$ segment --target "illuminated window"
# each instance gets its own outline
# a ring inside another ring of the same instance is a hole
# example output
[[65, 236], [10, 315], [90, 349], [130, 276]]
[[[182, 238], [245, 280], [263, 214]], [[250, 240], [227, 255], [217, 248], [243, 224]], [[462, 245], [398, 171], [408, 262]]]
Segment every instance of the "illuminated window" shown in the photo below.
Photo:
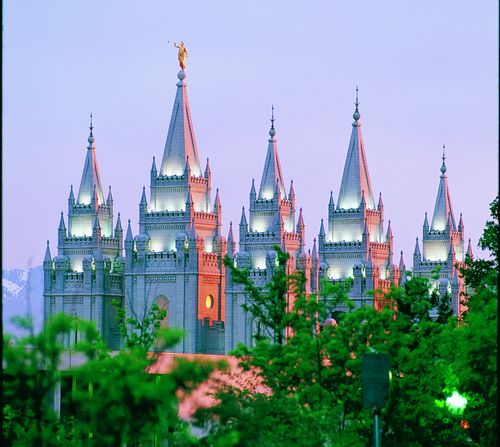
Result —
[[214, 305], [214, 299], [212, 295], [209, 295], [206, 297], [205, 304], [208, 309], [212, 309]]

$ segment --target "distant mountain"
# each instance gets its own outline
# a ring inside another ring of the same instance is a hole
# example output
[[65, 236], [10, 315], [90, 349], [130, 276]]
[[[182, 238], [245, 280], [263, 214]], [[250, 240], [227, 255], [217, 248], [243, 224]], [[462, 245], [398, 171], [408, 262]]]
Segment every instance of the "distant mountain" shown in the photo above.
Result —
[[43, 322], [43, 267], [39, 266], [28, 270], [26, 269], [6, 269], [2, 270], [2, 277], [3, 331], [18, 335], [22, 335], [22, 331], [10, 322], [12, 316], [26, 316], [28, 311], [29, 303], [31, 303], [31, 314], [34, 322], [35, 332], [39, 331]]

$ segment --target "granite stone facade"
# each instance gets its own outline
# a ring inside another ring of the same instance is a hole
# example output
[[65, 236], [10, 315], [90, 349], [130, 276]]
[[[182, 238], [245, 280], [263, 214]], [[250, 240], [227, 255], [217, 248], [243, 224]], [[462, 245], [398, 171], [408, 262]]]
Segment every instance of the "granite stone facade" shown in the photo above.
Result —
[[[182, 69], [178, 74], [177, 88], [162, 160], [158, 170], [153, 156], [148, 193], [144, 186], [139, 204], [139, 233], [134, 236], [129, 219], [124, 239], [120, 214], [114, 219], [111, 187], [105, 200], [98, 168], [92, 122], [83, 172], [77, 198], [71, 186], [68, 201], [67, 226], [62, 212], [58, 233], [58, 255], [52, 258], [48, 242], [44, 260], [44, 305], [45, 319], [61, 312], [94, 322], [108, 345], [115, 350], [123, 345], [116, 318], [118, 306], [126, 310], [126, 314], [142, 320], [154, 303], [168, 311], [163, 324], [183, 329], [185, 336], [173, 352], [218, 354], [229, 353], [240, 341], [251, 346], [257, 325], [241, 307], [248, 299], [240, 285], [234, 283], [223, 261], [227, 253], [237, 267], [248, 269], [250, 276], [258, 286], [265, 287], [276, 268], [276, 254], [273, 248], [276, 244], [289, 254], [287, 272], [304, 271], [307, 293], [320, 292], [322, 281], [342, 281], [353, 278], [350, 296], [356, 305], [383, 305], [377, 296], [369, 296], [365, 292], [401, 284], [405, 278], [402, 254], [399, 266], [393, 265], [393, 237], [390, 220], [384, 229], [384, 207], [381, 194], [375, 206], [361, 131], [360, 115], [357, 100], [352, 131], [337, 203], [330, 193], [327, 225], [322, 221], [311, 252], [305, 248], [305, 223], [301, 208], [297, 208], [293, 180], [287, 192], [279, 158], [275, 124], [272, 116], [262, 176], [257, 190], [255, 180], [251, 183], [248, 212], [243, 208], [239, 228], [238, 251], [231, 222], [227, 240], [222, 234], [222, 207], [218, 189], [213, 195], [211, 167], [208, 158], [203, 171], [199, 158], [187, 93], [186, 74]], [[461, 312], [457, 297], [464, 288], [455, 263], [463, 261], [463, 221], [456, 227], [450, 201], [443, 158], [442, 174], [432, 224], [424, 223], [423, 255], [420, 255], [418, 239], [414, 256], [415, 275], [429, 275], [435, 266], [441, 266], [441, 279], [435, 286], [443, 293], [451, 292], [455, 313]], [[80, 337], [77, 329], [65, 340], [66, 346], [75, 343]], [[293, 307], [294, 295], [288, 294], [288, 304]]]

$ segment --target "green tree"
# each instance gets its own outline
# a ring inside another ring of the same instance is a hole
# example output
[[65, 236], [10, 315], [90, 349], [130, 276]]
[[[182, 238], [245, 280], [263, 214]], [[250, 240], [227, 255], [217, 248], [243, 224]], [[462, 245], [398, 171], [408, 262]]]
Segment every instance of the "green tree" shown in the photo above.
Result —
[[[151, 441], [154, 434], [159, 440], [167, 440], [172, 445], [197, 445], [197, 440], [191, 433], [187, 424], [178, 417], [179, 394], [187, 395], [207, 378], [214, 367], [223, 367], [224, 363], [193, 361], [178, 358], [169, 373], [156, 375], [149, 373], [157, 357], [148, 353], [148, 349], [158, 337], [166, 348], [174, 346], [181, 338], [181, 332], [170, 329], [159, 329], [165, 312], [153, 307], [148, 318], [141, 323], [141, 332], [129, 335], [126, 349], [116, 353], [110, 352], [105, 346], [93, 324], [63, 315], [58, 315], [49, 320], [38, 335], [31, 334], [23, 338], [4, 336], [4, 370], [6, 378], [3, 383], [4, 396], [2, 445], [27, 446], [107, 446], [138, 445], [143, 441]], [[60, 421], [52, 408], [51, 396], [61, 377], [61, 364], [66, 353], [61, 340], [75, 329], [77, 324], [82, 337], [72, 351], [82, 353], [86, 359], [82, 366], [71, 369], [70, 374], [86, 385], [72, 394], [72, 406], [78, 410], [76, 415]], [[121, 321], [133, 330], [138, 326], [131, 321]], [[29, 324], [23, 320], [24, 325], [29, 329]]]

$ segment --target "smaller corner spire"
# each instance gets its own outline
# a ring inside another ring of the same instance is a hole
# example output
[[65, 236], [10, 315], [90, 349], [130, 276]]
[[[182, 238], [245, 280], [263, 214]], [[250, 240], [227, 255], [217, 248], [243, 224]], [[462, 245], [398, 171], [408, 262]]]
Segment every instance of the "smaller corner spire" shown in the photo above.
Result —
[[428, 218], [427, 212], [425, 212], [425, 217], [423, 226], [425, 227], [423, 228], [427, 228], [429, 227]]
[[128, 242], [132, 242], [133, 240], [133, 236], [131, 228], [131, 222], [129, 218], [128, 220], [128, 224], [127, 228], [126, 241]]
[[94, 221], [93, 227], [93, 231], [99, 230], [101, 229], [99, 217], [100, 216], [96, 215]]
[[242, 213], [240, 223], [240, 227], [249, 225], [247, 223], [245, 208], [243, 205], [242, 209]]
[[256, 197], [256, 192], [254, 178], [252, 178], [252, 182], [250, 194], [251, 197]]
[[156, 173], [157, 171], [155, 159], [155, 156], [153, 156], [151, 171], [152, 172]]
[[217, 187], [216, 191], [216, 195], [214, 203], [214, 209], [218, 210], [222, 208], [220, 199], [219, 190]]
[[393, 239], [392, 227], [391, 226], [391, 222], [389, 219], [388, 224], [388, 226], [386, 236], [386, 241], [388, 242], [392, 239]]
[[329, 209], [333, 211], [334, 209], [334, 203], [333, 192], [331, 189], [330, 193], [329, 204]]
[[460, 213], [460, 217], [458, 227], [458, 231], [463, 233], [464, 229], [464, 225], [463, 220], [462, 213]]
[[319, 236], [320, 238], [324, 238], [326, 233], [325, 234], [324, 222], [322, 218], [321, 220]]
[[74, 203], [75, 201], [73, 189], [73, 185], [71, 185], [70, 190], [69, 199], [68, 197], [69, 202]]
[[300, 208], [298, 221], [297, 224], [297, 229], [299, 230], [305, 228], [305, 226], [303, 216], [302, 208]]
[[230, 221], [228, 234], [228, 238], [227, 239], [228, 243], [230, 243], [234, 242], [234, 238], [233, 231], [232, 221]]
[[399, 267], [400, 271], [404, 271], [405, 270], [405, 266], [403, 256], [403, 252], [401, 249], [400, 256]]
[[65, 232], [66, 228], [64, 218], [63, 211], [61, 211], [59, 227], [60, 232], [62, 230], [64, 230]]
[[147, 201], [146, 197], [145, 186], [143, 186], [143, 188], [141, 198], [140, 204], [141, 208], [146, 208], [147, 206]]
[[414, 252], [414, 256], [419, 256], [420, 258], [420, 255], [419, 240], [417, 236], [416, 241]]
[[364, 238], [368, 238], [369, 234], [370, 234], [367, 222], [367, 219], [364, 219], [364, 224], [362, 236]]
[[115, 233], [123, 231], [122, 230], [121, 219], [120, 212], [118, 212], [117, 220], [115, 228]]
[[369, 267], [373, 267], [372, 251], [371, 248], [369, 248], [368, 253], [367, 262], [367, 266]]
[[312, 257], [313, 260], [317, 260], [318, 259], [318, 255], [316, 242], [316, 238], [313, 239]]
[[380, 191], [379, 196], [379, 198], [377, 207], [378, 211], [381, 211], [382, 210], [384, 206], [382, 198], [382, 194]]
[[206, 178], [210, 178], [211, 176], [211, 169], [209, 159], [207, 156], [206, 167], [204, 173], [204, 177]]
[[290, 183], [289, 196], [290, 201], [295, 195], [294, 187], [294, 183], [292, 179]]
[[468, 242], [467, 255], [471, 258], [469, 259], [473, 259], [473, 254], [471, 242], [471, 240], [469, 237]]
[[52, 261], [50, 249], [49, 242], [49, 240], [47, 240], [46, 249], [44, 258], [44, 262], [50, 262]]
[[109, 205], [112, 201], [113, 203], [112, 189], [110, 184], [109, 186], [108, 193], [107, 202]]
[[191, 186], [189, 184], [185, 203], [186, 205], [192, 207], [194, 203], [194, 202], [191, 190]]

